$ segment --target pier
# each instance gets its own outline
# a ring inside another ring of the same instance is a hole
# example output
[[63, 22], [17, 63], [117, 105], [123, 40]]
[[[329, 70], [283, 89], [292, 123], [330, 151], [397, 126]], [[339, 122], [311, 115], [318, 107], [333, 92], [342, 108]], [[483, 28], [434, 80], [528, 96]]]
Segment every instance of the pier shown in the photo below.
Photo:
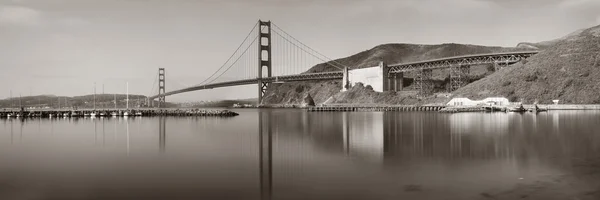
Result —
[[391, 106], [393, 105], [388, 106], [378, 105], [328, 105], [326, 106], [307, 107], [307, 111], [312, 112], [349, 112], [372, 111], [439, 111], [447, 106], [431, 105], [433, 106], [421, 106], [403, 105]]
[[51, 109], [29, 110], [6, 109], [0, 110], [0, 118], [15, 117], [39, 117], [43, 118], [56, 117], [114, 117], [137, 116], [208, 116], [227, 117], [236, 116], [240, 114], [227, 110], [215, 110], [193, 109], [162, 109], [140, 108], [138, 109], [99, 109], [95, 110], [91, 109], [74, 110], [64, 109]]

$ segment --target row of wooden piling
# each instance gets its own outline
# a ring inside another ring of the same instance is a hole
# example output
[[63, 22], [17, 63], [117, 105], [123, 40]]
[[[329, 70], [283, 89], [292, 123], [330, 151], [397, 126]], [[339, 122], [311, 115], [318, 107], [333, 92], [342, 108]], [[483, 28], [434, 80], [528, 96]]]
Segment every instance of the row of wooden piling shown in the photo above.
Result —
[[145, 110], [143, 109], [131, 109], [127, 110], [28, 110], [14, 111], [0, 110], [0, 118], [17, 117], [38, 117], [42, 118], [55, 117], [108, 117], [139, 116], [220, 116], [225, 117], [236, 116], [240, 114], [227, 110], [213, 110], [191, 109], [166, 109], [162, 110], [150, 109]]
[[308, 107], [306, 111], [313, 112], [348, 112], [369, 111], [438, 111], [446, 107], [444, 106], [317, 106], [315, 107]]

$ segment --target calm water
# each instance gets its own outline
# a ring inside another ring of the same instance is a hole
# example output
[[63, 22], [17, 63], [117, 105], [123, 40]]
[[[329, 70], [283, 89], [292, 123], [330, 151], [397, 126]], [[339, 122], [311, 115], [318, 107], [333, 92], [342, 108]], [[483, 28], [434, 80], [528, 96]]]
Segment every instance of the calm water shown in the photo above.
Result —
[[299, 110], [250, 110], [237, 110], [241, 115], [233, 118], [174, 117], [83, 119], [0, 119], [0, 199], [259, 199], [272, 193], [272, 199], [477, 199], [483, 191], [500, 190], [549, 176], [570, 173], [572, 158], [585, 158], [600, 154], [600, 112], [582, 111], [551, 112], [538, 114], [490, 113], [443, 114], [432, 112], [394, 112], [310, 113]]

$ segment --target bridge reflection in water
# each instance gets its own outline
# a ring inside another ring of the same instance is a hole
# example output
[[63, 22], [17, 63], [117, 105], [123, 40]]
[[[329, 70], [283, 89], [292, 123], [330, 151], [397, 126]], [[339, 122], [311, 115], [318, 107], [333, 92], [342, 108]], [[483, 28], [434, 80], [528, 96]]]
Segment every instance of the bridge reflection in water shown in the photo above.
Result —
[[[105, 198], [139, 197], [148, 199], [162, 197], [244, 199], [383, 199], [396, 198], [437, 199], [442, 198], [465, 199], [491, 188], [506, 188], [518, 183], [519, 178], [533, 179], [542, 175], [568, 173], [572, 157], [596, 156], [600, 151], [600, 137], [593, 129], [600, 114], [596, 112], [556, 112], [536, 114], [492, 113], [468, 113], [444, 114], [425, 112], [360, 112], [334, 113], [304, 112], [300, 110], [239, 110], [240, 116], [232, 118], [176, 117], [85, 119], [4, 119], [0, 131], [0, 160], [0, 177], [29, 173], [26, 169], [39, 167], [40, 173], [44, 173], [48, 164], [56, 165], [50, 175], [67, 174], [63, 179], [83, 182], [96, 187], [92, 195]], [[53, 156], [31, 159], [36, 154], [65, 156], [64, 166], [56, 163]], [[41, 165], [22, 167], [23, 160], [32, 159]], [[58, 199], [72, 194], [49, 193]], [[48, 182], [41, 177], [36, 182]], [[52, 179], [53, 184], [62, 184]]]

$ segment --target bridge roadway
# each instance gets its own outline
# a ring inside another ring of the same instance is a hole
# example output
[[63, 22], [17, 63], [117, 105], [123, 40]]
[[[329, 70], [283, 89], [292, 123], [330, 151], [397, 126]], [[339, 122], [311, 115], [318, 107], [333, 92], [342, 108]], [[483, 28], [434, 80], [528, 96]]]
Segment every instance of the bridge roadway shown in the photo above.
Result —
[[[292, 82], [296, 81], [319, 80], [328, 80], [343, 79], [343, 71], [337, 71], [335, 72], [311, 73], [307, 73], [291, 75], [282, 76], [266, 77], [262, 78], [262, 82], [272, 83], [275, 82]], [[259, 79], [257, 78], [253, 78], [251, 79], [247, 79], [214, 83], [207, 84], [189, 87], [178, 90], [171, 91], [164, 94], [164, 96], [168, 96], [182, 93], [200, 90], [211, 89], [223, 87], [229, 87], [233, 86], [246, 85], [257, 84]], [[150, 96], [149, 99], [154, 99], [158, 97], [158, 95]]]
[[538, 51], [525, 51], [521, 52], [507, 52], [499, 53], [477, 54], [467, 55], [452, 57], [413, 62], [403, 63], [388, 65], [390, 69], [389, 73], [397, 73], [401, 72], [425, 69], [432, 69], [449, 68], [454, 66], [469, 65], [494, 64], [503, 64], [508, 65], [516, 63], [522, 60], [530, 57], [540, 52]]
[[[389, 73], [398, 73], [402, 72], [426, 69], [432, 69], [449, 68], [454, 66], [469, 65], [494, 64], [501, 64], [508, 65], [513, 64], [539, 53], [539, 51], [523, 51], [521, 52], [505, 52], [499, 53], [477, 54], [443, 58], [421, 61], [388, 65]], [[266, 77], [262, 78], [262, 82], [266, 82], [270, 83], [275, 82], [288, 82], [314, 80], [326, 80], [343, 79], [343, 71], [336, 71], [335, 72], [307, 73], [282, 76]], [[251, 79], [247, 79], [230, 81], [200, 85], [167, 92], [163, 96], [168, 96], [188, 92], [207, 89], [245, 85], [257, 84], [259, 79], [257, 78], [253, 78]], [[152, 100], [159, 97], [158, 95], [148, 97]]]

